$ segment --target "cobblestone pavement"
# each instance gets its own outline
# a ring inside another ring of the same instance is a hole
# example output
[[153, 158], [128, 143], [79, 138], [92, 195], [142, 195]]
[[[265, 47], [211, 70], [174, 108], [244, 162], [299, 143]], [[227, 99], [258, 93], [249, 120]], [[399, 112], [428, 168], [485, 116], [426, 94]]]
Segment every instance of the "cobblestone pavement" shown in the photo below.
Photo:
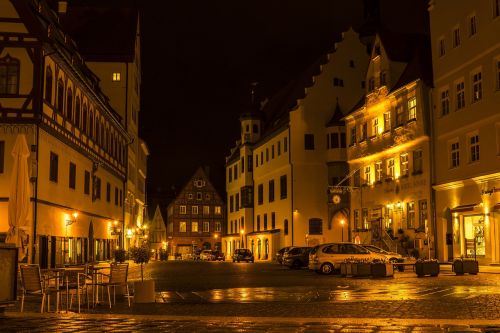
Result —
[[189, 318], [145, 317], [137, 316], [129, 317], [89, 315], [85, 316], [68, 316], [62, 317], [48, 316], [32, 315], [28, 317], [11, 315], [0, 317], [0, 332], [118, 332], [281, 332], [286, 333], [303, 332], [314, 333], [319, 332], [346, 333], [464, 333], [482, 332], [489, 333], [500, 333], [500, 319], [495, 325], [482, 322], [468, 323], [463, 321], [453, 322], [431, 322], [427, 320], [412, 321], [365, 319], [357, 320], [335, 319], [289, 319], [277, 318], [273, 319], [259, 318], [211, 318], [201, 320], [193, 317]]

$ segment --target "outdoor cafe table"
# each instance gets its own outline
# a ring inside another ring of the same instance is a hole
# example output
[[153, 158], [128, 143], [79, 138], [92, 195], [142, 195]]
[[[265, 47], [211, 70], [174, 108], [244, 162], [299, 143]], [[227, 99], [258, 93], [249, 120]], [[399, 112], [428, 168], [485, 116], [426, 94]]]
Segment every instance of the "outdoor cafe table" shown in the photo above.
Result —
[[98, 291], [99, 283], [102, 283], [102, 274], [101, 277], [101, 281], [98, 281], [99, 276], [101, 272], [100, 271], [110, 268], [109, 264], [105, 266], [101, 265], [90, 265], [88, 268], [90, 275], [91, 273], [92, 279], [92, 296], [93, 306], [94, 308], [96, 304], [99, 304], [99, 293]]
[[65, 269], [61, 267], [57, 268], [52, 268], [42, 269], [40, 270], [44, 278], [50, 282], [53, 278], [54, 282], [54, 286], [57, 290], [56, 295], [56, 312], [59, 312], [60, 294], [60, 286], [62, 275]]

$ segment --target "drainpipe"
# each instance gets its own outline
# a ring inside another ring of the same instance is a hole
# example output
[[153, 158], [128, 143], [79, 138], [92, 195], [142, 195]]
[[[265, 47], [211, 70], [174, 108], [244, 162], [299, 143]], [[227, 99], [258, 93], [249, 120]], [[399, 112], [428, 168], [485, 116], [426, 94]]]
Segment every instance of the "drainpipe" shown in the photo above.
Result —
[[294, 174], [293, 171], [293, 165], [291, 157], [291, 141], [292, 143], [291, 137], [291, 133], [290, 124], [288, 127], [288, 147], [289, 163], [291, 167], [291, 175], [290, 179], [291, 183], [290, 189], [291, 189], [290, 193], [291, 201], [291, 244], [292, 247], [294, 244], [294, 207], [293, 192], [294, 194], [293, 185]]
[[[436, 198], [436, 190], [432, 187], [436, 180], [434, 164], [430, 161], [430, 176], [431, 180], [430, 193], [430, 198], [431, 216], [433, 236], [434, 250], [435, 252], [434, 257], [437, 257], [438, 253], [437, 226], [437, 217], [435, 200]], [[429, 160], [433, 162], [434, 150], [434, 141], [432, 140], [434, 135], [434, 124], [432, 112], [433, 108], [433, 100], [432, 95], [433, 89], [431, 88], [428, 93], [429, 98], [428, 102], [429, 110], [429, 120], [430, 126], [428, 136], [429, 134]]]

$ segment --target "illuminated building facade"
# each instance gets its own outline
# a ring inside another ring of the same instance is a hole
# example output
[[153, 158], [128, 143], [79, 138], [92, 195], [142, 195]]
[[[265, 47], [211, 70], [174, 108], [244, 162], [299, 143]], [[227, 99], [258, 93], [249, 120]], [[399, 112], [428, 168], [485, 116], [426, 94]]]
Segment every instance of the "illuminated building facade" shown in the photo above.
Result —
[[152, 257], [156, 259], [161, 259], [160, 255], [162, 251], [166, 252], [170, 244], [169, 244], [166, 233], [166, 227], [165, 220], [163, 216], [167, 216], [165, 207], [159, 203], [149, 206], [154, 210], [149, 210], [148, 219], [147, 224], [146, 222], [148, 233], [147, 232], [148, 237], [147, 240], [149, 241], [150, 247], [152, 253]]
[[205, 249], [220, 250], [225, 218], [225, 209], [224, 201], [219, 195], [209, 180], [208, 172], [201, 167], [199, 167], [191, 178], [177, 196], [174, 201], [169, 204], [167, 208], [167, 221], [168, 253], [170, 256], [178, 254], [183, 258], [190, 258], [196, 250]]
[[9, 190], [13, 168], [12, 147], [19, 135], [25, 135], [29, 151], [28, 162], [30, 177], [30, 200], [31, 204], [26, 231], [29, 236], [28, 257], [30, 262], [39, 263], [42, 268], [69, 263], [78, 263], [111, 258], [113, 250], [122, 242], [124, 184], [126, 180], [127, 144], [130, 140], [120, 117], [110, 105], [99, 87], [99, 80], [87, 67], [74, 42], [60, 27], [57, 14], [43, 1], [22, 0], [18, 1], [0, 0], [0, 148], [1, 171], [0, 176], [0, 232], [7, 232]]
[[[107, 6], [104, 2], [99, 4], [83, 1], [58, 1], [58, 11], [60, 22], [64, 28], [76, 41], [79, 46], [85, 63], [99, 79], [99, 86], [107, 97], [112, 108], [120, 115], [121, 123], [125, 127], [130, 138], [127, 144], [127, 180], [125, 186], [124, 203], [125, 231], [143, 227], [144, 222], [146, 194], [147, 157], [149, 153], [146, 143], [138, 136], [140, 107], [141, 65], [141, 49], [139, 13], [135, 7], [124, 0], [120, 7]], [[133, 232], [132, 236], [125, 239], [125, 249], [139, 241]]]
[[461, 1], [448, 2], [436, 0], [431, 2], [429, 7], [431, 28], [434, 79], [435, 87], [433, 95], [434, 149], [438, 259], [445, 261], [460, 257], [476, 257], [481, 264], [500, 263], [500, 113], [498, 108], [500, 101], [500, 2], [495, 0], [489, 0], [477, 2]]
[[376, 36], [366, 77], [366, 95], [354, 109], [345, 117], [348, 146], [347, 155], [350, 172], [351, 200], [350, 211], [350, 227], [352, 240], [361, 243], [372, 243], [391, 250], [422, 257], [434, 257], [432, 243], [434, 235], [431, 216], [431, 180], [430, 119], [429, 102], [431, 77], [430, 72], [430, 55], [424, 52], [429, 49], [427, 40], [422, 36], [395, 36], [386, 34]]
[[[349, 30], [342, 34], [342, 40], [335, 44], [335, 50], [319, 61], [275, 95], [264, 106], [243, 113], [241, 117], [241, 137], [226, 160], [227, 232], [222, 244], [225, 252], [229, 256], [239, 247], [249, 248], [253, 253], [256, 261], [273, 259], [275, 253], [284, 246], [311, 246], [330, 241], [341, 240], [341, 215], [333, 213], [334, 209], [328, 202], [331, 198], [327, 190], [334, 180], [343, 178], [347, 170], [345, 156], [345, 134], [334, 115], [337, 110], [350, 110], [363, 94], [362, 84], [368, 62], [366, 48], [355, 31]], [[342, 210], [340, 205], [335, 209]]]

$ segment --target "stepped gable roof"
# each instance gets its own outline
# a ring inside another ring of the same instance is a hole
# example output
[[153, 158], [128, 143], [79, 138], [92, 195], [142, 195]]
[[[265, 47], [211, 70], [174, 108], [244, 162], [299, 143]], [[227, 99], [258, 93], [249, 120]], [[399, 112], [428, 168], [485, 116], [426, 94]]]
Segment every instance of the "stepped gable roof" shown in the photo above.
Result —
[[121, 1], [119, 6], [110, 7], [113, 1], [108, 1], [76, 0], [68, 3], [67, 13], [60, 16], [60, 21], [65, 29], [77, 43], [81, 52], [87, 61], [124, 61], [131, 62], [135, 54], [135, 43], [138, 15], [138, 11], [133, 5], [131, 1]]
[[334, 113], [332, 117], [326, 126], [328, 127], [337, 126], [344, 126], [345, 124], [346, 123], [342, 120], [344, 116], [344, 115], [340, 108], [340, 106], [337, 98], [337, 101]]
[[327, 54], [323, 55], [316, 61], [294, 79], [292, 80], [274, 95], [265, 106], [263, 109], [263, 115], [264, 121], [262, 134], [264, 136], [282, 125], [288, 124], [289, 118], [289, 112], [294, 109], [297, 105], [298, 100], [303, 99], [306, 95], [306, 88], [311, 87], [314, 83], [313, 77], [321, 73], [321, 65], [327, 63]]

